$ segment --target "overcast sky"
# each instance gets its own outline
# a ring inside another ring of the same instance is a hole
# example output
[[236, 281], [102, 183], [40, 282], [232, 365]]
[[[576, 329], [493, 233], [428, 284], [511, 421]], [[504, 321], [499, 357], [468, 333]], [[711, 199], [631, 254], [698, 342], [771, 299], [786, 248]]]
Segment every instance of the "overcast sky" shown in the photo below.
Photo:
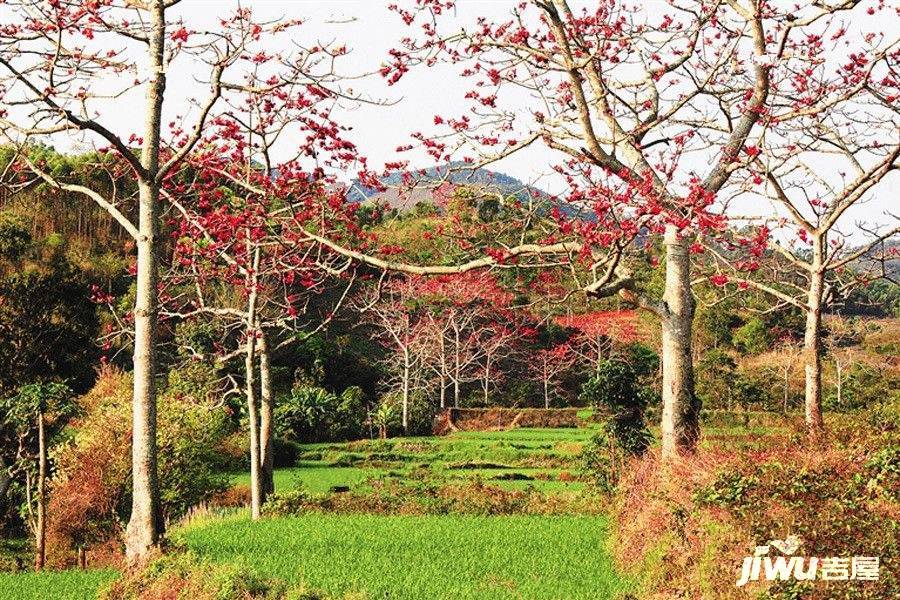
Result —
[[[369, 159], [372, 167], [379, 168], [387, 161], [397, 160], [396, 147], [410, 142], [410, 133], [417, 130], [428, 131], [432, 128], [434, 114], [461, 115], [469, 108], [463, 97], [466, 87], [458, 72], [461, 67], [446, 66], [414, 69], [395, 86], [389, 88], [381, 77], [370, 77], [353, 83], [354, 90], [392, 102], [391, 106], [360, 106], [343, 115], [342, 121], [354, 127], [350, 136]], [[340, 42], [347, 44], [352, 52], [340, 64], [344, 73], [352, 74], [376, 71], [402, 36], [411, 34], [396, 15], [387, 9], [388, 0], [244, 0], [239, 4], [253, 9], [255, 19], [300, 18], [306, 22], [295, 32], [301, 44]], [[490, 168], [506, 173], [555, 193], [562, 191], [561, 182], [550, 174], [550, 165], [560, 157], [539, 144]], [[214, 28], [218, 19], [238, 6], [237, 0], [184, 0], [174, 9], [192, 29]], [[896, 173], [880, 187], [878, 196], [851, 214], [849, 218], [883, 223], [888, 220], [884, 211], [900, 212], [900, 179]], [[183, 110], [183, 99], [200, 93], [193, 77], [197, 72], [181, 58], [169, 70], [166, 105], [167, 112]], [[506, 20], [510, 10], [520, 0], [458, 0], [455, 18], [461, 23], [471, 24], [478, 16]], [[121, 134], [140, 133], [141, 123], [135, 117], [135, 112], [118, 110], [102, 114], [102, 121]], [[900, 39], [900, 17], [889, 9], [879, 15], [877, 25], [886, 27], [888, 38]], [[663, 12], [665, 3], [658, 0], [643, 3], [644, 10]], [[142, 90], [134, 89], [132, 100], [140, 107]], [[424, 163], [412, 157], [414, 167]]]

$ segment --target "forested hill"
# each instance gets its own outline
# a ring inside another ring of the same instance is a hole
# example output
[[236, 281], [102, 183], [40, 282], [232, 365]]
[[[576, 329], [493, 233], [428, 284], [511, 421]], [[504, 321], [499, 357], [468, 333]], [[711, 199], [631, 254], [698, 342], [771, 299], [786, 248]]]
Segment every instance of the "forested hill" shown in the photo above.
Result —
[[[425, 197], [429, 184], [446, 181], [452, 184], [489, 188], [507, 195], [515, 196], [524, 200], [530, 195], [534, 197], [547, 198], [549, 194], [512, 176], [482, 168], [468, 169], [464, 163], [454, 162], [446, 165], [411, 171], [395, 171], [381, 178], [382, 184], [392, 189], [409, 185], [411, 181], [419, 182], [422, 193], [409, 192], [410, 197], [418, 200]], [[384, 192], [360, 184], [359, 180], [353, 179], [347, 199], [352, 202], [361, 202], [374, 198], [380, 198], [392, 192]], [[453, 170], [448, 174], [449, 168]]]

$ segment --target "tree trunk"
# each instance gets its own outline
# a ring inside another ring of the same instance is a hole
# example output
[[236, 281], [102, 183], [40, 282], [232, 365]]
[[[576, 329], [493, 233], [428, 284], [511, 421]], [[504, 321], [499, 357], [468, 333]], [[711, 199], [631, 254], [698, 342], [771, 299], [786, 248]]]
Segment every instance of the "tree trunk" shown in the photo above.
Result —
[[663, 371], [662, 400], [663, 406], [661, 427], [662, 431], [662, 455], [664, 460], [676, 458], [679, 453], [694, 451], [699, 437], [699, 418], [700, 404], [694, 393], [694, 384], [691, 347], [692, 341], [692, 323], [695, 305], [690, 285], [690, 269], [689, 246], [686, 239], [679, 239], [676, 227], [669, 225], [666, 229], [664, 240], [666, 251], [666, 278], [661, 319], [662, 323], [662, 357]]
[[260, 410], [260, 444], [263, 491], [263, 502], [266, 497], [274, 492], [274, 449], [273, 426], [274, 399], [272, 391], [270, 360], [266, 335], [264, 331], [260, 329], [259, 346], [260, 386], [261, 405]]
[[405, 435], [408, 435], [408, 415], [409, 393], [410, 367], [410, 363], [408, 351], [404, 351], [404, 364], [402, 388], [402, 427]]
[[161, 112], [165, 87], [164, 51], [165, 41], [165, 9], [163, 0], [155, 0], [151, 6], [152, 31], [149, 44], [150, 76], [146, 97], [144, 133], [141, 162], [146, 172], [139, 182], [139, 222], [138, 226], [136, 295], [134, 313], [134, 327], [132, 443], [132, 509], [125, 536], [127, 560], [135, 566], [145, 562], [164, 531], [158, 488], [156, 424], [157, 417], [155, 375], [156, 369], [156, 338], [158, 301], [157, 290], [157, 263], [155, 251], [159, 217], [158, 210], [160, 188], [156, 178], [159, 162]]
[[840, 359], [835, 358], [836, 380], [836, 402], [838, 407], [842, 407], [842, 384], [843, 368]]
[[544, 405], [545, 409], [550, 409], [549, 394], [549, 378], [545, 376], [543, 381], [544, 401]]
[[35, 570], [43, 569], [45, 562], [46, 518], [46, 490], [47, 464], [47, 455], [44, 418], [43, 412], [39, 411], [37, 417], [38, 439], [38, 471], [37, 494], [37, 515], [35, 537]]
[[789, 383], [790, 367], [790, 363], [784, 368], [784, 383], [783, 406], [783, 411], [786, 415], [788, 413], [789, 391]]
[[490, 357], [487, 356], [485, 366], [485, 373], [483, 385], [483, 398], [485, 406], [487, 406], [489, 398], [490, 378], [490, 368], [491, 364]]
[[246, 233], [246, 240], [248, 255], [252, 255], [252, 266], [247, 280], [248, 300], [246, 319], [246, 344], [245, 359], [246, 397], [248, 413], [248, 419], [250, 454], [251, 502], [251, 517], [254, 521], [260, 518], [263, 499], [263, 491], [259, 419], [256, 395], [255, 368], [257, 332], [255, 327], [257, 320], [258, 274], [261, 251], [257, 246], [251, 253], [252, 241], [249, 229]]
[[824, 236], [813, 238], [812, 270], [810, 274], [810, 287], [808, 293], [804, 342], [805, 400], [805, 420], [809, 436], [815, 440], [824, 429], [821, 408], [821, 352], [822, 348], [821, 333], [821, 318], [824, 287], [824, 272], [822, 267], [824, 255]]
[[248, 335], [245, 357], [245, 370], [250, 452], [251, 507], [251, 516], [253, 520], [259, 519], [261, 514], [263, 484], [261, 476], [259, 422], [257, 410], [255, 383], [255, 339], [254, 334], [251, 330]]
[[461, 362], [460, 353], [460, 341], [459, 330], [454, 326], [454, 338], [455, 342], [454, 353], [454, 376], [453, 380], [454, 394], [454, 407], [459, 409], [459, 403], [460, 387], [459, 382], [461, 371], [460, 360]]

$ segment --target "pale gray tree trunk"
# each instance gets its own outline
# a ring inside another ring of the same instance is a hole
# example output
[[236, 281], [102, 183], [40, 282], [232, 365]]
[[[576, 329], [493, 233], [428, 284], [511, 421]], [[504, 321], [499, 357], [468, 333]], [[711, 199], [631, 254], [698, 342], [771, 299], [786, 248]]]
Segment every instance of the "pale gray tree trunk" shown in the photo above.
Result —
[[489, 398], [490, 381], [491, 373], [491, 357], [489, 353], [486, 357], [484, 378], [483, 379], [483, 400], [486, 406], [487, 406]]
[[256, 397], [255, 383], [255, 337], [252, 331], [248, 335], [245, 354], [245, 376], [247, 409], [248, 413], [251, 496], [251, 517], [255, 520], [260, 518], [262, 502], [262, 490], [263, 486], [261, 477], [259, 420]]
[[810, 436], [814, 438], [820, 434], [823, 428], [823, 421], [821, 408], [822, 368], [821, 364], [822, 344], [821, 333], [822, 319], [822, 308], [824, 292], [824, 271], [823, 267], [825, 247], [825, 235], [813, 237], [813, 245], [812, 268], [810, 272], [810, 285], [807, 297], [806, 318], [804, 341], [805, 401], [805, 421]]
[[454, 406], [455, 408], [459, 408], [460, 385], [461, 367], [460, 333], [458, 328], [454, 323], [454, 371], [453, 384]]
[[787, 360], [783, 370], [784, 376], [784, 382], [783, 405], [783, 411], [786, 415], [788, 411], [789, 397], [789, 386], [790, 364]]
[[442, 410], [446, 408], [446, 387], [447, 371], [446, 348], [446, 342], [443, 330], [440, 336], [440, 374], [439, 378], [440, 392], [440, 407]]
[[662, 359], [663, 369], [662, 400], [663, 406], [661, 427], [662, 431], [662, 454], [664, 459], [671, 459], [683, 452], [690, 452], [695, 449], [699, 435], [699, 402], [695, 396], [691, 347], [692, 343], [692, 323], [695, 305], [690, 284], [690, 258], [688, 240], [679, 238], [677, 229], [671, 225], [666, 228], [664, 240], [666, 251], [666, 277], [661, 318], [662, 330]]
[[545, 409], [550, 409], [549, 390], [549, 377], [545, 376], [543, 379], [544, 404]]
[[411, 365], [410, 360], [409, 349], [404, 348], [403, 354], [404, 356], [404, 362], [402, 379], [402, 427], [405, 435], [408, 435], [408, 413], [410, 390]]
[[269, 349], [266, 335], [264, 330], [260, 329], [259, 338], [260, 394], [261, 399], [260, 412], [260, 444], [263, 491], [263, 502], [266, 497], [274, 492], [274, 441], [273, 432], [274, 422], [273, 418], [274, 406], [274, 399], [272, 389]]
[[164, 57], [165, 35], [164, 1], [153, 1], [150, 11], [152, 28], [149, 47], [150, 69], [145, 109], [144, 135], [141, 158], [145, 174], [139, 182], [139, 236], [137, 242], [137, 271], [134, 322], [135, 331], [133, 365], [134, 371], [132, 417], [132, 479], [133, 485], [131, 514], [125, 536], [127, 560], [133, 565], [144, 563], [164, 531], [159, 498], [157, 464], [156, 424], [157, 418], [155, 374], [156, 370], [156, 334], [158, 308], [156, 242], [158, 228], [160, 187], [156, 179], [159, 163], [161, 113], [165, 87]]
[[[246, 327], [247, 338], [245, 352], [245, 374], [246, 398], [248, 415], [251, 494], [251, 517], [254, 521], [260, 518], [263, 499], [263, 490], [259, 418], [256, 394], [256, 350], [257, 334], [256, 327], [257, 315], [258, 283], [257, 276], [260, 258], [260, 250], [258, 246], [252, 253], [253, 259], [247, 286], [249, 290]], [[252, 244], [249, 230], [247, 236], [248, 255]]]
[[37, 417], [38, 439], [38, 471], [37, 494], [37, 515], [35, 531], [35, 570], [42, 570], [45, 564], [46, 520], [46, 489], [47, 467], [47, 451], [46, 446], [44, 416], [43, 412], [39, 411]]

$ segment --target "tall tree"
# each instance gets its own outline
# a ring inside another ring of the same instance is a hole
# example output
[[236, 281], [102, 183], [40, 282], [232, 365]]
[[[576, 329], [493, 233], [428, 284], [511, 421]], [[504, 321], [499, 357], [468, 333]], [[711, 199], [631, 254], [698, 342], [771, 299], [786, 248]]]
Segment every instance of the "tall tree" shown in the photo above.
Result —
[[[460, 117], [435, 116], [435, 122], [447, 129], [413, 135], [434, 159], [448, 161], [459, 147], [471, 152], [469, 163], [481, 166], [541, 143], [561, 154], [560, 171], [578, 179], [581, 198], [593, 214], [616, 217], [590, 225], [559, 218], [561, 229], [591, 266], [596, 278], [582, 288], [594, 297], [622, 293], [656, 315], [662, 324], [663, 368], [663, 453], [667, 458], [695, 447], [699, 432], [699, 405], [693, 391], [691, 336], [694, 301], [691, 291], [690, 231], [719, 225], [708, 210], [732, 171], [732, 163], [765, 110], [772, 66], [778, 51], [772, 38], [780, 17], [760, 2], [692, 3], [674, 6], [664, 15], [631, 10], [623, 3], [611, 0], [575, 12], [566, 0], [538, 0], [517, 5], [506, 22], [481, 21], [471, 28], [444, 34], [442, 23], [453, 2], [434, 0], [396, 9], [404, 21], [424, 32], [394, 52], [394, 59], [382, 72], [395, 82], [415, 63], [433, 64], [443, 59], [466, 67], [462, 74], [473, 81], [466, 93], [474, 108]], [[620, 256], [634, 237], [619, 233], [641, 229], [661, 235], [665, 252], [666, 287], [661, 300], [642, 294]], [[707, 110], [707, 98], [715, 98], [720, 111]], [[520, 105], [523, 93], [536, 101]]]
[[25, 507], [35, 539], [35, 570], [44, 568], [46, 553], [47, 500], [47, 482], [49, 475], [48, 448], [50, 437], [59, 431], [74, 411], [69, 387], [57, 382], [25, 384], [15, 394], [0, 402], [3, 417], [0, 421], [0, 429], [7, 427], [13, 431], [16, 439], [17, 460], [11, 471], [25, 475]]
[[[900, 120], [900, 82], [896, 75], [898, 38], [876, 33], [877, 24], [861, 14], [859, 23], [850, 34], [845, 24], [821, 22], [822, 31], [799, 40], [784, 33], [782, 68], [790, 75], [774, 94], [776, 103], [766, 120], [766, 129], [734, 165], [742, 170], [734, 182], [735, 210], [752, 226], [750, 232], [738, 232], [728, 244], [709, 244], [719, 271], [709, 279], [721, 285], [734, 284], [768, 293], [777, 303], [802, 310], [805, 317], [803, 360], [805, 375], [805, 420], [812, 438], [823, 430], [822, 395], [823, 313], [830, 307], [840, 306], [855, 288], [892, 274], [891, 262], [899, 259], [886, 243], [899, 235], [898, 216], [886, 211], [879, 223], [867, 225], [853, 209], [884, 193], [888, 193], [900, 167]], [[817, 20], [807, 18], [791, 21], [790, 26]], [[757, 206], [772, 205], [772, 212], [758, 212]]]
[[[214, 28], [205, 32], [184, 23], [178, 14], [178, 0], [114, 0], [88, 3], [66, 0], [11, 0], [4, 2], [3, 26], [0, 30], [0, 85], [5, 95], [0, 112], [0, 135], [16, 149], [23, 178], [28, 171], [36, 178], [58, 188], [83, 195], [105, 209], [134, 240], [137, 248], [133, 362], [134, 376], [132, 452], [133, 488], [131, 515], [126, 532], [126, 552], [131, 563], [143, 563], [157, 543], [164, 529], [159, 502], [156, 445], [156, 408], [158, 277], [161, 214], [160, 191], [184, 165], [184, 159], [197, 147], [215, 116], [225, 109], [221, 99], [233, 90], [245, 90], [246, 74], [256, 72], [262, 64], [273, 66], [267, 89], [276, 90], [283, 81], [315, 83], [334, 81], [330, 63], [325, 67], [309, 57], [324, 51], [293, 46], [298, 56], [265, 52], [275, 36], [287, 36], [298, 21], [254, 22], [250, 10], [238, 7], [234, 13], [221, 17]], [[31, 148], [37, 137], [66, 143], [93, 141], [114, 155], [137, 185], [135, 197], [122, 198], [117, 189], [111, 193], [52, 176], [39, 161], [32, 160]], [[209, 89], [201, 101], [190, 100], [163, 113], [168, 79], [186, 64], [186, 77]], [[104, 117], [111, 112], [123, 114], [133, 110], [136, 95], [144, 95], [141, 131], [119, 131]], [[137, 203], [137, 221], [128, 218], [123, 206], [129, 202]], [[280, 80], [278, 70], [286, 65], [288, 74]], [[164, 137], [163, 122], [170, 123]]]

